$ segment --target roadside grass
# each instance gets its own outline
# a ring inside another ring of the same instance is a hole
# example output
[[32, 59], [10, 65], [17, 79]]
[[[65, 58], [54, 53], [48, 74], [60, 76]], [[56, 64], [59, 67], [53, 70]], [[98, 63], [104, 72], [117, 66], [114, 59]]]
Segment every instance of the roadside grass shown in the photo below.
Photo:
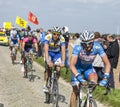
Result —
[[98, 86], [94, 92], [94, 94], [93, 94], [96, 99], [100, 102], [111, 107], [120, 107], [120, 90], [114, 89], [116, 90], [111, 89], [110, 93], [106, 95], [104, 95], [105, 91], [105, 88], [104, 87], [100, 87]]
[[[114, 89], [116, 90], [111, 90], [109, 94], [108, 95], [104, 95], [105, 91], [106, 91], [105, 87], [101, 87], [100, 86], [96, 87], [95, 91], [93, 93], [94, 98], [96, 99], [103, 104], [111, 107], [120, 107], [120, 90]], [[70, 78], [71, 72], [70, 69], [66, 75], [66, 69], [64, 66], [61, 70], [61, 76], [66, 82], [70, 82]], [[38, 57], [38, 58], [34, 60], [39, 64], [43, 66], [45, 65], [44, 60], [42, 57]]]

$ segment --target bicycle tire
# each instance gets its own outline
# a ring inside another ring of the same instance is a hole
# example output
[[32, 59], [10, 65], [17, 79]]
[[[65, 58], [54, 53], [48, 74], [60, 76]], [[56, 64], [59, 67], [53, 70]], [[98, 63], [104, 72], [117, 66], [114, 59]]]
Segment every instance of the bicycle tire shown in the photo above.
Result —
[[14, 63], [14, 54], [12, 52], [12, 58], [11, 56], [12, 62], [13, 65]]
[[29, 79], [29, 81], [34, 81], [33, 78], [33, 72], [32, 67], [32, 63], [29, 62], [28, 65], [28, 72], [30, 72]]
[[45, 103], [49, 104], [50, 102], [51, 104], [51, 96], [49, 92], [45, 92]]
[[81, 87], [79, 90], [79, 94], [77, 98], [77, 102], [76, 107], [82, 107], [82, 102], [83, 102], [81, 97], [83, 97], [81, 95], [82, 91]]
[[53, 82], [52, 95], [52, 99], [53, 107], [58, 107], [59, 95], [59, 90], [58, 83], [57, 79], [54, 79]]
[[90, 98], [89, 101], [89, 105], [87, 106], [87, 98], [86, 100], [83, 107], [93, 107], [97, 107], [97, 104], [94, 98]]
[[24, 77], [27, 78], [28, 76], [28, 63], [26, 61], [24, 67], [25, 68]]

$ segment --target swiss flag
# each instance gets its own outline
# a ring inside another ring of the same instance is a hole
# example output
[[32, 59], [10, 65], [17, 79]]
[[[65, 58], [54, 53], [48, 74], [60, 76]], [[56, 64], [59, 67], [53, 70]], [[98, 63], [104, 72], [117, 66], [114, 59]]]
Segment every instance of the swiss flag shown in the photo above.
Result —
[[37, 25], [39, 24], [39, 23], [36, 16], [31, 12], [29, 12], [28, 16], [28, 20], [33, 23]]

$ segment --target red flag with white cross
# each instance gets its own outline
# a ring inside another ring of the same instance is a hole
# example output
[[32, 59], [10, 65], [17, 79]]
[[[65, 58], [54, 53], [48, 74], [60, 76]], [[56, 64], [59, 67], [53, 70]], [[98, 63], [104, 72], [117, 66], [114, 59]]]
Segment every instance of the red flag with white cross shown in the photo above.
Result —
[[37, 25], [39, 24], [37, 17], [31, 12], [29, 12], [28, 16], [28, 20], [33, 23]]

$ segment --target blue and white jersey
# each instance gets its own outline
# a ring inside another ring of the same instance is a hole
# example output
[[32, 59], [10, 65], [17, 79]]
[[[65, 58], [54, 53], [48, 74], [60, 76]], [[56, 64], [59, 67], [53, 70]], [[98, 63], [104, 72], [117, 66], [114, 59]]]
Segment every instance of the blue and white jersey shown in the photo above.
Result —
[[19, 35], [15, 35], [17, 36], [15, 37], [12, 35], [10, 35], [10, 41], [14, 43], [12, 44], [18, 44], [19, 40]]
[[104, 49], [102, 47], [98, 42], [94, 42], [93, 47], [93, 48], [90, 53], [87, 53], [83, 48], [81, 45], [75, 45], [75, 47], [73, 49], [72, 55], [74, 55], [78, 56], [78, 59], [76, 65], [75, 65], [77, 69], [81, 69], [80, 68], [84, 70], [85, 69], [92, 68], [92, 64], [97, 54], [99, 54], [101, 57], [105, 55]]
[[44, 43], [49, 45], [49, 52], [61, 52], [61, 46], [65, 46], [65, 40], [63, 36], [61, 34], [57, 42], [55, 43], [52, 38], [52, 35], [46, 35]]

